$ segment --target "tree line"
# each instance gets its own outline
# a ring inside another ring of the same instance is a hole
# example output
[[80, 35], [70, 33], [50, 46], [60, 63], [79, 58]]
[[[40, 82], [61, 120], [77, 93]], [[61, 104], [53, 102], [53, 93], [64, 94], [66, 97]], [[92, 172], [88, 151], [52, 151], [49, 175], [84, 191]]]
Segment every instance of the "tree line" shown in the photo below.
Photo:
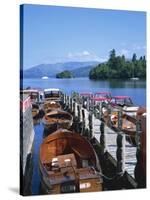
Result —
[[110, 53], [109, 58], [107, 62], [99, 64], [99, 65], [91, 69], [89, 73], [89, 78], [92, 79], [98, 80], [101, 79], [126, 79], [136, 77], [145, 79], [146, 77], [146, 61], [145, 56], [141, 56], [138, 60], [136, 54], [134, 53], [132, 58], [131, 60], [127, 60], [124, 55], [120, 56], [116, 56], [116, 52], [114, 48], [113, 50], [110, 51]]

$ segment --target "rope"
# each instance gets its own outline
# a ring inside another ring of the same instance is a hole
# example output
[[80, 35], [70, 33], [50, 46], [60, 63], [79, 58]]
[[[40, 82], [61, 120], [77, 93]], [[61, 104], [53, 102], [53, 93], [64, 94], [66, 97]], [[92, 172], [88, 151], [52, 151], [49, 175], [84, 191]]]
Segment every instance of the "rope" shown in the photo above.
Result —
[[113, 180], [117, 178], [117, 176], [119, 180], [124, 174], [125, 173], [121, 172], [115, 175], [116, 176], [109, 177], [100, 172], [97, 172], [94, 167], [92, 167], [93, 171], [98, 174], [102, 177], [108, 180]]
[[117, 176], [119, 180], [123, 175], [125, 173], [121, 172], [112, 177], [109, 177], [105, 175], [102, 173], [98, 173], [99, 175], [108, 180], [113, 180], [117, 178]]

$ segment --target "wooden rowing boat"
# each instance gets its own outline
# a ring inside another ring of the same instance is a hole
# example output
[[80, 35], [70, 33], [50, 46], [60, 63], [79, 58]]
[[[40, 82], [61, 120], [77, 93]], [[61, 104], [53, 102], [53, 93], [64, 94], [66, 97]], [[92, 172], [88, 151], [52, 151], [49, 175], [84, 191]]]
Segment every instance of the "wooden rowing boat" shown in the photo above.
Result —
[[59, 102], [53, 101], [46, 101], [43, 106], [44, 112], [47, 113], [53, 110], [56, 110], [61, 109], [61, 106]]
[[44, 97], [45, 101], [51, 101], [49, 100], [60, 101], [61, 100], [62, 92], [63, 91], [61, 91], [57, 88], [46, 88], [48, 89], [44, 89]]
[[[126, 134], [126, 138], [128, 142], [134, 145], [136, 145], [136, 138], [135, 140], [136, 134], [136, 127], [137, 119], [142, 117], [145, 112], [146, 114], [146, 109], [144, 108], [139, 108], [136, 113], [136, 114], [132, 116], [130, 113], [130, 116], [127, 112], [123, 112], [122, 117], [122, 123], [121, 130]], [[109, 121], [107, 109], [106, 109], [104, 117], [106, 123], [113, 128], [116, 129], [121, 128], [118, 125], [119, 122], [118, 121], [119, 117], [118, 119], [118, 112], [112, 112], [110, 118], [110, 122], [112, 123], [109, 123]]]
[[53, 129], [53, 127], [57, 127], [57, 129], [60, 128], [64, 128], [69, 129], [71, 127], [73, 120], [73, 116], [69, 113], [65, 111], [61, 110], [54, 110], [50, 112], [45, 114], [45, 116], [43, 118], [43, 123], [46, 129], [51, 130], [49, 129]]
[[37, 118], [39, 115], [39, 106], [36, 104], [32, 104], [32, 115], [33, 119]]
[[124, 133], [126, 134], [126, 140], [133, 145], [136, 145], [135, 137], [136, 133], [136, 122], [135, 124], [136, 119], [131, 116], [127, 115], [128, 114], [123, 114], [121, 120], [122, 120], [121, 127], [119, 127], [119, 123], [118, 112], [114, 111], [115, 112], [112, 112], [110, 116], [106, 115], [106, 111], [104, 117], [106, 124], [111, 128], [115, 130], [113, 131], [120, 130]]
[[[141, 124], [141, 133], [139, 138], [137, 138], [138, 143], [139, 142], [137, 154], [137, 160], [138, 158], [137, 163], [135, 169], [135, 178], [138, 183], [138, 187], [140, 188], [144, 188], [146, 187], [147, 171], [146, 173], [147, 169], [146, 164], [147, 163], [146, 158], [147, 155], [146, 150], [146, 136], [147, 138], [146, 133], [146, 112], [143, 116], [143, 113], [140, 118]], [[139, 115], [140, 113], [141, 115], [141, 110], [142, 112], [141, 108], [138, 112], [138, 117]]]
[[74, 133], [65, 129], [60, 129], [45, 138], [43, 142], [40, 147], [39, 165], [41, 177], [41, 185], [43, 193], [54, 194], [64, 193], [81, 192], [87, 192], [102, 191], [102, 179], [100, 175], [101, 170], [99, 162], [96, 154], [93, 148], [89, 142], [82, 136], [76, 133]]

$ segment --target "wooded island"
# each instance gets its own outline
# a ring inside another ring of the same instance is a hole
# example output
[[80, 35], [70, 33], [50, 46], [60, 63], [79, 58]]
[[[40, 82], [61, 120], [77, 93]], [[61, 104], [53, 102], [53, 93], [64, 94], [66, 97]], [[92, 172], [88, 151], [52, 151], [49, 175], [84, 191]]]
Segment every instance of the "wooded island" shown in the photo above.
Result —
[[135, 52], [133, 55], [132, 60], [127, 60], [124, 55], [120, 56], [116, 56], [116, 53], [114, 48], [110, 53], [108, 61], [104, 63], [101, 63], [97, 66], [91, 69], [89, 76], [90, 79], [98, 80], [103, 79], [125, 79], [132, 78], [136, 77], [145, 79], [146, 77], [146, 61], [145, 56], [141, 56], [138, 60]]
[[56, 78], [73, 78], [73, 76], [71, 72], [67, 70], [64, 71], [56, 74]]

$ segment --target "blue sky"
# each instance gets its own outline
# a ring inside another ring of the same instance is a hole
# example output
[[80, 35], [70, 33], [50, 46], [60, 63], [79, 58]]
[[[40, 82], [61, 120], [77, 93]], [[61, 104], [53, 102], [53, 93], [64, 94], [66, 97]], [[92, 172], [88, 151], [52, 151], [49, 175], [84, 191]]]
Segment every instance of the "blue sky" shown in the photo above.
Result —
[[124, 54], [127, 58], [131, 58], [134, 52], [138, 57], [146, 54], [146, 13], [142, 12], [109, 10], [80, 8], [62, 7], [53, 6], [31, 5], [24, 5], [23, 38], [23, 65], [24, 69], [40, 64], [46, 63], [50, 63], [74, 61], [91, 61], [95, 60], [100, 62], [107, 61], [110, 50], [115, 49], [117, 54], [120, 55]]

